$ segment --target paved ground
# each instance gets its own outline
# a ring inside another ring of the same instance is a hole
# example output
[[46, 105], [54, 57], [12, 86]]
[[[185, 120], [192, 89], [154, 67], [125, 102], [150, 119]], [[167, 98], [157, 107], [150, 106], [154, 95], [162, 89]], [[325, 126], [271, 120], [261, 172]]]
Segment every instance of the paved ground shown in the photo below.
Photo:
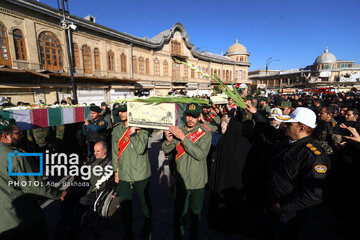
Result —
[[[149, 141], [149, 153], [151, 164], [152, 174], [150, 186], [151, 195], [153, 210], [152, 222], [153, 222], [151, 239], [156, 240], [168, 240], [173, 239], [172, 230], [173, 200], [173, 194], [171, 189], [172, 181], [170, 177], [168, 162], [160, 148], [161, 148], [161, 135], [154, 132]], [[81, 230], [75, 230], [75, 232], [67, 232], [67, 229], [56, 230], [57, 224], [60, 218], [60, 201], [49, 201], [44, 208], [48, 223], [50, 233], [53, 239], [121, 239], [124, 233], [124, 231], [121, 225], [119, 216], [115, 215], [112, 219], [104, 220], [92, 219], [92, 227]], [[302, 239], [330, 239], [340, 239], [334, 234], [329, 232], [326, 227], [323, 217], [314, 215], [313, 220], [306, 227]], [[212, 230], [207, 227], [206, 216], [208, 205], [209, 193], [207, 193], [204, 206], [202, 219], [201, 219], [199, 231], [199, 239], [210, 240], [225, 239], [229, 240], [236, 239], [252, 239], [241, 235], [233, 235], [229, 236]], [[137, 239], [143, 223], [143, 218], [141, 213], [140, 204], [134, 194], [134, 220], [133, 229]], [[310, 232], [318, 232], [315, 238], [311, 238], [305, 233]], [[330, 215], [326, 220], [331, 223], [333, 221]], [[187, 239], [186, 235], [183, 239]]]

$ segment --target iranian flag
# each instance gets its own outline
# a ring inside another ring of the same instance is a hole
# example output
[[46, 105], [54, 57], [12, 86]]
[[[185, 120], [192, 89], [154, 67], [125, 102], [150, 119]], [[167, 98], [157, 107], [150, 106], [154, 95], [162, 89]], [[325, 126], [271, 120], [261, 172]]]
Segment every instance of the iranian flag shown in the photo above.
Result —
[[65, 108], [49, 108], [37, 109], [15, 110], [4, 110], [0, 111], [0, 115], [7, 118], [14, 118], [20, 130], [27, 130], [35, 128], [46, 127], [82, 122], [89, 117], [90, 113], [90, 107], [67, 107]]

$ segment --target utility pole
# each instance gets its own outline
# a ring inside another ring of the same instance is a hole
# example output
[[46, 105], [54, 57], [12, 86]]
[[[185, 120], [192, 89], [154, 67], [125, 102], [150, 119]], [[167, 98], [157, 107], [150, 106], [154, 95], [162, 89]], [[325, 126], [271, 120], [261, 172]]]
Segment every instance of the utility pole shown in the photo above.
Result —
[[[77, 94], [77, 88], [75, 83], [74, 74], [75, 70], [74, 67], [73, 47], [72, 36], [72, 31], [75, 31], [78, 27], [75, 25], [69, 20], [70, 18], [68, 3], [68, 0], [61, 0], [57, 0], [58, 5], [59, 13], [62, 17], [62, 19], [60, 23], [61, 27], [65, 30], [68, 53], [68, 57], [70, 73], [70, 78], [72, 86], [73, 96], [74, 105], [78, 103]], [[60, 2], [61, 1], [61, 5]]]

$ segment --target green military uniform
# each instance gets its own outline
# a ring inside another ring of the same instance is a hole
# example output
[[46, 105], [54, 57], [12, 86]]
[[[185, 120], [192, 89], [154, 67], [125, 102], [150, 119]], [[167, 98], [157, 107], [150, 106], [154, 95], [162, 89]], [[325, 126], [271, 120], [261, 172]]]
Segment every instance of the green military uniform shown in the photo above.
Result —
[[[204, 124], [209, 127], [212, 132], [217, 132], [219, 130], [221, 122], [221, 118], [217, 115], [216, 115], [213, 113], [211, 113], [215, 115], [215, 117], [209, 121], [210, 122], [205, 121]], [[207, 117], [210, 117], [210, 114], [204, 116], [205, 120], [206, 120]]]
[[266, 104], [267, 105], [262, 106], [258, 108], [258, 111], [265, 115], [267, 117], [269, 116], [271, 108]]
[[112, 129], [111, 111], [107, 108], [105, 109], [103, 109], [100, 114], [103, 118], [103, 119], [107, 121], [108, 125], [107, 126], [107, 130]]
[[[266, 117], [268, 117], [270, 113], [271, 108], [269, 108], [271, 107], [267, 104], [266, 104], [262, 106], [258, 105], [258, 109], [256, 109]], [[267, 103], [268, 99], [267, 97], [260, 97], [260, 101], [265, 101]]]
[[175, 164], [176, 168], [174, 173], [175, 185], [174, 233], [177, 238], [178, 237], [184, 234], [186, 216], [189, 206], [192, 222], [192, 234], [194, 234], [198, 231], [196, 229], [201, 213], [205, 191], [205, 185], [208, 179], [207, 172], [207, 164], [206, 159], [210, 149], [212, 135], [207, 129], [207, 128], [198, 123], [190, 131], [184, 126], [181, 128], [186, 136], [189, 132], [203, 131], [206, 133], [202, 136], [194, 143], [186, 137], [182, 142], [174, 138], [168, 146], [165, 141], [162, 145], [162, 148], [165, 154], [168, 154], [174, 150], [179, 142], [186, 152], [176, 160]]
[[115, 111], [115, 109], [117, 109], [119, 105], [119, 103], [114, 103], [113, 106], [112, 111], [113, 109], [112, 113], [113, 117], [113, 125], [114, 125], [119, 122], [121, 122], [120, 116], [118, 115], [118, 111]]
[[[9, 153], [14, 153], [14, 151], [23, 152], [23, 151], [6, 143], [0, 142], [0, 210], [1, 214], [0, 223], [0, 239], [9, 239], [15, 236], [23, 236], [32, 233], [31, 237], [38, 239], [41, 237], [47, 237], [46, 223], [45, 218], [34, 196], [35, 195], [56, 199], [61, 196], [61, 192], [57, 189], [46, 186], [42, 179], [36, 176], [9, 176]], [[35, 167], [36, 163], [32, 157], [27, 157], [16, 155], [11, 157], [11, 173], [30, 173], [39, 172], [39, 168]]]
[[141, 129], [131, 135], [129, 139], [125, 139], [125, 141], [130, 141], [130, 143], [122, 153], [118, 160], [118, 155], [119, 151], [118, 146], [119, 141], [129, 127], [125, 126], [124, 122], [120, 122], [113, 128], [112, 139], [112, 162], [114, 171], [118, 173], [119, 180], [118, 185], [118, 189], [122, 211], [122, 216], [125, 227], [128, 231], [131, 231], [132, 215], [132, 188], [134, 187], [138, 196], [142, 207], [142, 211], [147, 220], [150, 218], [152, 212], [149, 191], [149, 183], [151, 172], [150, 164], [148, 154], [148, 146], [149, 130]]
[[319, 144], [324, 150], [327, 155], [333, 154], [334, 153], [334, 149], [333, 148], [340, 143], [335, 140], [334, 141], [333, 133], [333, 129], [336, 125], [337, 123], [333, 118], [328, 122], [326, 122], [320, 121], [313, 134], [313, 137]]

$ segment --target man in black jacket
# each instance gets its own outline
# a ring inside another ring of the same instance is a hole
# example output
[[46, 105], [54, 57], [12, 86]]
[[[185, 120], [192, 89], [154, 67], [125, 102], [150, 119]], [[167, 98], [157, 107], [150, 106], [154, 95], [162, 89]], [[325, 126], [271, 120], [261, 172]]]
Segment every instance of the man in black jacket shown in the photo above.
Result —
[[[271, 229], [276, 229], [271, 237], [274, 239], [297, 239], [298, 232], [303, 221], [308, 214], [318, 205], [322, 203], [327, 183], [327, 174], [331, 164], [329, 159], [316, 141], [310, 137], [316, 125], [316, 116], [314, 112], [307, 108], [299, 107], [290, 115], [286, 115], [274, 116], [279, 121], [284, 122], [285, 126], [285, 133], [290, 139], [289, 143], [285, 146], [275, 156], [274, 160], [275, 162], [270, 182], [270, 192], [267, 204], [267, 209], [270, 214], [272, 221], [276, 225]], [[252, 107], [248, 105], [248, 110], [253, 113], [257, 113]]]

